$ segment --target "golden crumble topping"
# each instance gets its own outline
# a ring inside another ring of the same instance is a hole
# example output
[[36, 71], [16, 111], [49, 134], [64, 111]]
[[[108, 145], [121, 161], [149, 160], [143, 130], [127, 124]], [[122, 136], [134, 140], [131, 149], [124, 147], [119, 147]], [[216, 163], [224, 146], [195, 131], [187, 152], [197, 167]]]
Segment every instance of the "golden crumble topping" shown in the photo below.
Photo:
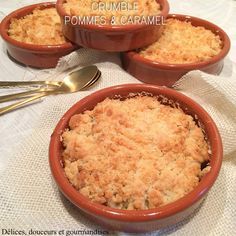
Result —
[[[106, 24], [111, 24], [112, 21], [114, 24], [119, 25], [129, 21], [128, 19], [131, 17], [141, 16], [143, 17], [160, 15], [161, 11], [161, 7], [159, 3], [155, 0], [127, 0], [123, 1], [119, 0], [113, 0], [109, 1], [101, 0], [90, 0], [86, 1], [82, 0], [67, 0], [63, 5], [65, 10], [68, 15], [84, 17], [85, 16], [95, 17], [100, 17], [99, 21], [98, 19], [99, 24], [103, 24], [103, 16], [106, 20]], [[122, 2], [128, 4], [124, 8], [120, 7]]]
[[10, 37], [18, 41], [31, 44], [42, 45], [53, 45], [62, 44], [66, 42], [66, 40], [62, 33], [62, 28], [60, 18], [55, 8], [48, 8], [40, 10], [36, 8], [32, 13], [25, 16], [19, 19], [14, 18], [11, 21], [8, 32]]
[[79, 192], [93, 201], [110, 207], [130, 210], [135, 209], [148, 209], [158, 207], [172, 202], [182, 197], [194, 189], [198, 184], [202, 176], [201, 164], [209, 160], [208, 146], [201, 128], [198, 127], [191, 116], [187, 115], [180, 109], [161, 104], [156, 98], [147, 96], [139, 96], [122, 101], [117, 99], [107, 99], [96, 105], [94, 109], [71, 117], [69, 124], [70, 130], [66, 130], [62, 135], [63, 144], [65, 148], [63, 155], [65, 173], [70, 182]]
[[171, 63], [175, 64], [190, 63], [202, 62], [207, 60], [219, 54], [222, 49], [222, 42], [219, 36], [215, 34], [211, 31], [199, 26], [197, 27], [193, 26], [190, 22], [181, 21], [176, 19], [168, 19], [164, 28], [163, 32], [161, 36], [156, 42], [149, 46], [143, 49], [139, 53], [140, 55], [150, 60], [165, 63]]

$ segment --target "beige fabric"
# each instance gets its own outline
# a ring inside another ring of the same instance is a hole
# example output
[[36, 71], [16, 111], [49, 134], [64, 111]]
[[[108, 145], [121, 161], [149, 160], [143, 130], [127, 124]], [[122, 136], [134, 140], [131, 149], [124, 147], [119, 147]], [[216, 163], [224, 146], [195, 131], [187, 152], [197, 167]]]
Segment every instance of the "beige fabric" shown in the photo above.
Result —
[[222, 137], [223, 144], [224, 148], [224, 154], [229, 155], [235, 151], [236, 151], [236, 140], [235, 142], [236, 134], [236, 87], [235, 83], [232, 78], [228, 77], [219, 77], [210, 75], [196, 71], [192, 71], [176, 83], [174, 87], [175, 89], [179, 90], [195, 100], [207, 110], [210, 114], [216, 123]]

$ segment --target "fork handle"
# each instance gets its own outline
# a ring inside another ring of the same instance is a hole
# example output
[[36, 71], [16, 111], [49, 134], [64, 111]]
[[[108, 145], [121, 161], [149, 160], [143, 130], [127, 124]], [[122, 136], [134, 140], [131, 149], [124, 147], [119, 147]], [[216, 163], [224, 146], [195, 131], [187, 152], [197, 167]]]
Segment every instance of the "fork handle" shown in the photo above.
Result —
[[31, 86], [48, 85], [57, 86], [61, 83], [60, 82], [54, 81], [0, 81], [0, 88], [4, 88], [19, 87]]
[[10, 105], [2, 108], [0, 108], [0, 115], [2, 115], [6, 113], [14, 110], [23, 106], [24, 105], [25, 105], [31, 102], [41, 98], [47, 96], [47, 92], [44, 92], [44, 93], [34, 96], [24, 100]]
[[45, 92], [45, 89], [41, 88], [37, 89], [36, 89], [28, 91], [17, 93], [1, 96], [0, 97], [0, 103], [5, 102], [7, 102], [13, 100], [22, 98], [28, 96], [33, 95], [40, 92]]

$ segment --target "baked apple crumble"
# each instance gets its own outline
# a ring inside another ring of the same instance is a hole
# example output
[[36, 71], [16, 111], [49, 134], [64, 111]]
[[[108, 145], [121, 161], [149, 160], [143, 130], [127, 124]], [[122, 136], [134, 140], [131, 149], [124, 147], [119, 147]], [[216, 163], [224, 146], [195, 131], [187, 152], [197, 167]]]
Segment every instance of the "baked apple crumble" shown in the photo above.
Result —
[[219, 36], [215, 34], [211, 31], [203, 27], [197, 26], [197, 27], [192, 25], [191, 22], [182, 21], [175, 19], [171, 18], [166, 21], [161, 37], [157, 41], [145, 48], [140, 50], [139, 54], [145, 58], [155, 61], [163, 63], [183, 64], [188, 63], [196, 63], [205, 61], [219, 54], [222, 49], [222, 42]]
[[69, 129], [62, 134], [62, 141], [65, 148], [63, 152], [63, 160], [65, 173], [69, 181], [80, 193], [94, 202], [115, 208], [130, 210], [150, 209], [173, 202], [186, 195], [198, 185], [203, 173], [209, 172], [209, 166], [202, 170], [201, 165], [209, 161], [209, 147], [202, 130], [195, 122], [191, 116], [184, 113], [181, 109], [161, 104], [156, 97], [144, 96], [136, 96], [125, 100], [113, 99], [108, 98], [95, 106], [93, 110], [72, 116], [69, 123]]
[[[128, 24], [130, 18], [141, 17], [156, 16], [160, 15], [161, 11], [161, 7], [159, 3], [155, 0], [124, 0], [126, 1], [116, 0], [109, 1], [101, 0], [90, 0], [86, 1], [82, 0], [67, 0], [63, 5], [65, 10], [67, 14], [71, 16], [88, 17], [96, 17], [100, 18], [96, 21], [100, 24], [106, 24], [123, 25]], [[125, 4], [124, 8], [121, 4]]]
[[62, 32], [62, 27], [59, 15], [58, 15], [56, 10], [53, 6], [52, 8], [46, 8], [41, 10], [37, 8], [30, 14], [18, 19], [13, 18], [9, 27], [8, 33], [10, 37], [18, 41], [30, 44], [41, 45], [56, 45], [66, 43], [66, 40]]

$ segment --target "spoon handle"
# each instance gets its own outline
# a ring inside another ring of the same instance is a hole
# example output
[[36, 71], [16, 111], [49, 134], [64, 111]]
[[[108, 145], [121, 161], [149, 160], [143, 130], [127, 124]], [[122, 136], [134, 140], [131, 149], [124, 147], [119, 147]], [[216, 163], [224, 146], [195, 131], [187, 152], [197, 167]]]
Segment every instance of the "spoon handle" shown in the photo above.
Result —
[[40, 88], [38, 89], [36, 89], [28, 91], [17, 93], [1, 96], [0, 97], [0, 103], [6, 102], [22, 98], [32, 95], [33, 95], [40, 92], [53, 91], [52, 89], [48, 90], [49, 89]]
[[10, 105], [2, 108], [0, 108], [0, 115], [2, 115], [6, 113], [14, 110], [21, 107], [22, 106], [27, 104], [33, 101], [41, 98], [47, 96], [47, 93], [45, 92], [43, 93], [42, 93], [38, 95], [34, 96], [24, 100]]
[[0, 81], [0, 89], [3, 88], [20, 87], [25, 87], [29, 86], [32, 87], [45, 85], [54, 86], [60, 86], [61, 84], [61, 82], [57, 81]]

